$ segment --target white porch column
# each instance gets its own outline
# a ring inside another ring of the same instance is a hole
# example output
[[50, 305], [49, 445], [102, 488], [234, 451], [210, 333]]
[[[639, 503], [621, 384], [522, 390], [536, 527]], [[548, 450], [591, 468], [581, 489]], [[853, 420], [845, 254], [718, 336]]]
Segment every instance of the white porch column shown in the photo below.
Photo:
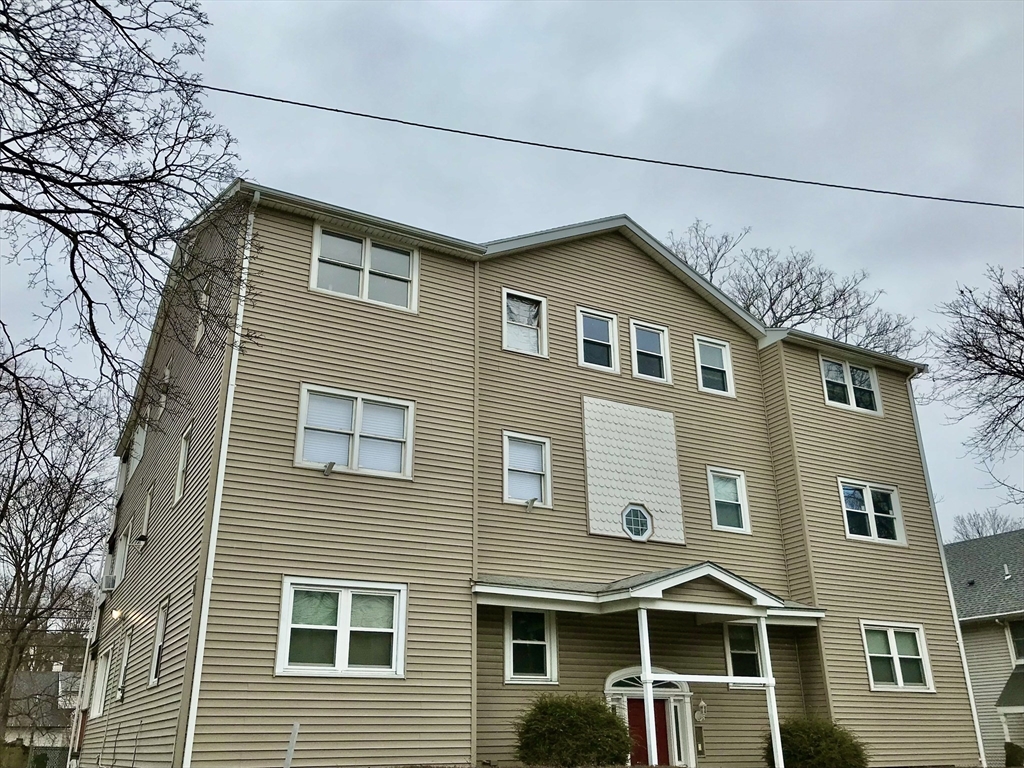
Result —
[[1000, 721], [1004, 737], [1004, 742], [1011, 742], [1011, 739], [1008, 725], [1008, 721], [1005, 712], [998, 712], [998, 716]]
[[771, 661], [766, 621], [765, 616], [757, 617], [757, 622], [761, 669], [761, 676], [769, 679], [766, 685], [766, 695], [770, 730], [775, 767], [784, 768], [784, 760], [782, 748], [774, 678]]
[[647, 610], [641, 607], [638, 611], [638, 619], [640, 638], [641, 664], [641, 680], [643, 688], [648, 756], [649, 765], [659, 765], [659, 760], [657, 743], [652, 674], [652, 669]]

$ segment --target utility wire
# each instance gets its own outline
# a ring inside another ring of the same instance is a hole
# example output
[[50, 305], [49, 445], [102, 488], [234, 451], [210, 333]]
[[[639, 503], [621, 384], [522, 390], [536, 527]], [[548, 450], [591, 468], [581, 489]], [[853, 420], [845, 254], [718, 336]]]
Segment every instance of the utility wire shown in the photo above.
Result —
[[[452, 134], [583, 155], [623, 160], [647, 164], [812, 186], [907, 198], [1019, 210], [1024, 210], [1024, 205], [937, 196], [849, 185], [691, 164], [560, 145], [454, 128], [282, 98], [194, 82], [189, 85], [213, 92], [228, 94], [293, 106]], [[153, 76], [146, 76], [155, 79], [166, 80], [172, 78]]]

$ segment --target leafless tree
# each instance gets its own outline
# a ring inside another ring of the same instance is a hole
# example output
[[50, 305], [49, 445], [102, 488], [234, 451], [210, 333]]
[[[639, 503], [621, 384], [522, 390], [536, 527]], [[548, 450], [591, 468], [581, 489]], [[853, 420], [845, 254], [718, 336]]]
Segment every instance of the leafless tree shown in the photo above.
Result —
[[668, 247], [693, 269], [716, 285], [745, 309], [770, 327], [804, 328], [836, 340], [862, 346], [888, 354], [906, 356], [920, 349], [927, 337], [913, 329], [913, 318], [876, 307], [883, 291], [864, 288], [869, 275], [862, 270], [843, 277], [817, 262], [813, 252], [790, 249], [787, 253], [764, 247], [738, 248], [751, 229], [746, 228], [735, 234], [712, 235], [709, 225], [699, 219], [689, 226], [684, 236], [669, 235]]
[[37, 384], [33, 396], [40, 407], [25, 409], [14, 390], [0, 390], [0, 616], [0, 742], [7, 723], [16, 672], [31, 665], [30, 651], [48, 641], [47, 632], [80, 628], [82, 598], [94, 580], [92, 574], [107, 529], [113, 494], [112, 463], [109, 459], [114, 422], [112, 414], [96, 396], [84, 402], [57, 388], [44, 389]]
[[[214, 198], [234, 174], [233, 139], [203, 107], [199, 77], [185, 68], [203, 54], [206, 19], [197, 0], [0, 0], [0, 238], [7, 263], [20, 265], [28, 294], [41, 305], [30, 322], [24, 307], [5, 306], [0, 317], [0, 376], [16, 380], [32, 368], [69, 387], [104, 385], [116, 403], [130, 402], [139, 368], [139, 350], [151, 327], [166, 278], [175, 284], [176, 319], [192, 325], [200, 314], [209, 330], [231, 323], [212, 308], [230, 306], [230, 302], [210, 303], [206, 290], [212, 281], [232, 296], [241, 288], [239, 259], [200, 260], [188, 258], [195, 241], [183, 227]], [[204, 224], [224, 227], [224, 242], [237, 242], [240, 212], [227, 205]], [[186, 338], [191, 327], [164, 329]]]
[[1016, 518], [1001, 511], [999, 507], [992, 507], [982, 511], [975, 511], [954, 517], [953, 524], [954, 541], [964, 541], [1022, 529], [1024, 525], [1024, 518]]
[[935, 377], [939, 397], [958, 410], [960, 419], [971, 417], [977, 420], [977, 426], [967, 446], [990, 471], [996, 484], [1002, 487], [1011, 503], [1024, 504], [1024, 489], [1019, 481], [1006, 480], [996, 473], [995, 466], [1001, 462], [1014, 459], [1024, 452], [1024, 270], [1007, 271], [999, 267], [991, 267], [985, 272], [990, 284], [984, 289], [960, 286], [955, 300], [940, 305], [939, 311], [948, 321], [946, 329], [938, 335], [939, 365]]

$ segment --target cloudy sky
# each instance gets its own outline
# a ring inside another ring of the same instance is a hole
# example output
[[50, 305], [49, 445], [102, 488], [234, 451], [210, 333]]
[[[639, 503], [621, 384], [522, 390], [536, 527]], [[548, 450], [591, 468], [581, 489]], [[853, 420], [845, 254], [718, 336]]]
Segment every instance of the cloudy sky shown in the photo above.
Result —
[[[210, 84], [477, 131], [699, 164], [955, 197], [1024, 203], [1024, 2], [694, 3], [426, 3], [238, 2], [220, 0], [206, 4], [212, 22], [203, 72]], [[722, 231], [752, 226], [751, 244], [810, 249], [836, 271], [868, 270], [888, 309], [918, 316], [920, 326], [936, 326], [935, 305], [954, 296], [957, 284], [979, 285], [986, 263], [1018, 268], [1024, 259], [1024, 213], [841, 192], [583, 157], [446, 135], [226, 96], [211, 96], [209, 105], [238, 138], [245, 175], [261, 183], [470, 240], [484, 241], [623, 212], [660, 238], [700, 217]], [[948, 531], [953, 514], [998, 503], [999, 497], [961, 447], [970, 425], [953, 425], [944, 407], [930, 404], [922, 410], [923, 429], [942, 521]]]

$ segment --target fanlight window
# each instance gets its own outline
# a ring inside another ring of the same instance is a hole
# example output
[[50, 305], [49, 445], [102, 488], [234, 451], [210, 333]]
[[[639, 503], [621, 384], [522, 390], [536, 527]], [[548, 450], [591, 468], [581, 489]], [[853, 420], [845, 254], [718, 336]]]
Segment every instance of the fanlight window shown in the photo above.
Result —
[[[639, 675], [634, 675], [617, 680], [611, 684], [611, 688], [637, 689], [642, 688], [642, 683]], [[652, 684], [655, 689], [667, 689], [671, 690], [682, 691], [683, 689], [678, 683], [667, 681], [657, 681]]]

